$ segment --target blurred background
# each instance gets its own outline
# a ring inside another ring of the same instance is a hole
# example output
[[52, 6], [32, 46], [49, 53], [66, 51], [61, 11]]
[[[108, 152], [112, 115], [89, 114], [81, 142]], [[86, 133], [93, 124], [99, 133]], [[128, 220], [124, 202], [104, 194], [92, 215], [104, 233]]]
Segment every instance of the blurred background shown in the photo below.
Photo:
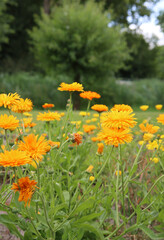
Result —
[[111, 106], [116, 103], [122, 103], [136, 106], [147, 104], [153, 107], [156, 104], [164, 104], [164, 4], [164, 0], [63, 0], [0, 0], [0, 85], [1, 93], [17, 92], [24, 98], [28, 97], [33, 101], [36, 108], [40, 108], [44, 102], [54, 103], [57, 109], [64, 109], [68, 95], [58, 91], [57, 88], [61, 82], [71, 83], [75, 81], [83, 84], [86, 90], [96, 91], [103, 96], [99, 102]]

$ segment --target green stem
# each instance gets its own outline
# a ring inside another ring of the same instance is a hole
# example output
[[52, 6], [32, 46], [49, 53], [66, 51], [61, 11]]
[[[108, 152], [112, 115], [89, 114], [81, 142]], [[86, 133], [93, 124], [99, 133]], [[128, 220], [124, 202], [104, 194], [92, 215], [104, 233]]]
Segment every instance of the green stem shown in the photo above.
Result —
[[46, 239], [42, 237], [38, 231], [32, 219], [30, 212], [29, 213], [28, 208], [26, 208], [27, 212], [29, 216], [30, 221], [33, 226], [34, 229], [38, 237], [42, 239], [43, 240], [44, 240]]
[[102, 166], [102, 167], [98, 173], [95, 177], [95, 178], [92, 182], [88, 187], [85, 192], [82, 196], [80, 200], [76, 203], [74, 207], [70, 213], [64, 221], [56, 227], [55, 232], [63, 226], [65, 222], [69, 219], [76, 209], [80, 203], [83, 199], [85, 195], [89, 192], [93, 184], [98, 178], [104, 169], [112, 153], [113, 150], [113, 146], [109, 154], [109, 155], [106, 159], [103, 165]]
[[48, 131], [48, 135], [50, 141], [51, 139], [51, 128], [50, 121], [47, 121]]
[[119, 217], [118, 204], [118, 200], [119, 186], [119, 161], [117, 161], [117, 172], [116, 187], [116, 195], [115, 199], [116, 203], [116, 226], [119, 227]]
[[[148, 196], [155, 186], [164, 176], [164, 175], [163, 175], [159, 177], [152, 186], [149, 191], [143, 199], [139, 204], [138, 206], [141, 206], [144, 201]], [[108, 239], [114, 235], [116, 232], [117, 234], [117, 232], [125, 223], [126, 222], [123, 223], [118, 227], [110, 234], [105, 238]], [[126, 223], [134, 216], [136, 212], [134, 211], [129, 217], [129, 219], [128, 217]]]
[[9, 150], [10, 149], [9, 144], [9, 140], [7, 134], [7, 129], [5, 129], [5, 133], [6, 141], [7, 149]]
[[90, 108], [91, 102], [91, 101], [90, 99], [88, 102], [87, 108], [87, 112], [86, 110], [87, 114]]
[[124, 217], [126, 217], [125, 210], [125, 199], [124, 184], [124, 170], [122, 158], [121, 151], [121, 145], [119, 145], [119, 152], [121, 167], [121, 176], [122, 190], [122, 201], [123, 213]]
[[39, 195], [43, 205], [44, 214], [45, 214], [46, 221], [50, 229], [52, 235], [52, 239], [54, 239], [54, 232], [51, 225], [50, 224], [48, 218], [48, 216], [45, 204], [44, 197], [42, 196], [43, 195], [38, 192]]

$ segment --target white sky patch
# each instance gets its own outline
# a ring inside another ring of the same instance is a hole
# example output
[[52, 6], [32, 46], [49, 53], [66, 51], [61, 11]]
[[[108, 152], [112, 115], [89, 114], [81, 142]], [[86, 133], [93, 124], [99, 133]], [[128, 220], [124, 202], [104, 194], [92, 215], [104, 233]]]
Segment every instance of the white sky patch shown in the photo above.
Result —
[[[143, 34], [145, 37], [145, 39], [150, 39], [154, 34], [158, 39], [157, 45], [164, 45], [164, 34], [161, 30], [159, 25], [157, 25], [157, 16], [158, 16], [160, 11], [163, 10], [164, 12], [164, 0], [160, 0], [153, 8], [153, 12], [150, 18], [147, 20], [143, 22], [142, 22], [137, 30], [138, 32]], [[136, 29], [137, 27], [136, 25], [132, 24], [130, 26], [131, 29]], [[149, 5], [148, 5], [149, 7], [151, 6]]]

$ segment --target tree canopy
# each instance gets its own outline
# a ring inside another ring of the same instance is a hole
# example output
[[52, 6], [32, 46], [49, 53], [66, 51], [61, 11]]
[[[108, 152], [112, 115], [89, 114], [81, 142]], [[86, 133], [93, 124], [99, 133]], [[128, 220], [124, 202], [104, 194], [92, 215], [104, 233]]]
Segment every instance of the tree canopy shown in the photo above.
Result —
[[111, 75], [124, 65], [124, 61], [128, 55], [125, 41], [123, 35], [118, 27], [108, 27], [109, 20], [107, 17], [106, 13], [102, 13], [100, 6], [93, 2], [88, 2], [84, 5], [73, 3], [68, 5], [66, 4], [62, 7], [56, 7], [53, 13], [53, 10], [49, 16], [42, 12], [41, 18], [37, 17], [37, 25], [30, 33], [32, 40], [33, 51], [39, 65], [46, 73], [64, 74], [70, 76], [75, 81], [81, 82], [82, 78], [96, 78], [102, 80]]

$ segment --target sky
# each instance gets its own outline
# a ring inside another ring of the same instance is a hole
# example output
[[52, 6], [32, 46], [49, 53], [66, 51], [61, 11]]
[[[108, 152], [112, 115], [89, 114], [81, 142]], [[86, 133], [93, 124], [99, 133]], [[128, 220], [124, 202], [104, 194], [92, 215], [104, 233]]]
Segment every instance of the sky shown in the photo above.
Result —
[[[151, 19], [143, 20], [139, 28], [139, 32], [141, 32], [145, 37], [146, 38], [151, 38], [152, 35], [156, 35], [158, 38], [159, 39], [157, 43], [159, 44], [157, 45], [164, 45], [164, 33], [161, 32], [160, 27], [156, 22], [157, 17], [160, 11], [163, 10], [164, 12], [164, 0], [160, 0], [152, 9], [153, 9], [153, 12], [150, 18]], [[134, 29], [136, 26], [133, 24], [131, 24], [130, 27], [132, 29]]]

